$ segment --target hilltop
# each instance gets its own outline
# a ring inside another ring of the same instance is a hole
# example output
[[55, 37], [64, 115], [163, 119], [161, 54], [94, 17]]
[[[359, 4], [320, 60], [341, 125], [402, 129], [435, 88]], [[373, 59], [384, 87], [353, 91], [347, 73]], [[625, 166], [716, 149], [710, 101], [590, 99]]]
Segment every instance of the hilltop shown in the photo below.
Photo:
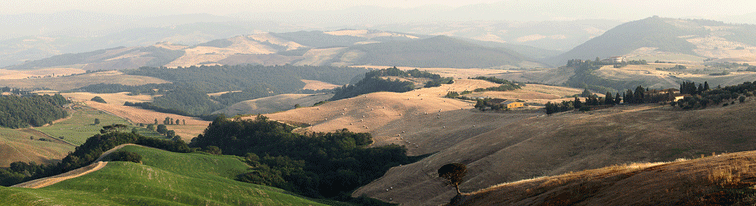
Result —
[[237, 157], [231, 156], [220, 156], [191, 153], [174, 153], [152, 148], [136, 146], [126, 146], [119, 150], [133, 152], [143, 157], [141, 163], [125, 162], [120, 161], [110, 162], [102, 168], [88, 174], [45, 187], [37, 189], [33, 189], [9, 187], [0, 187], [0, 193], [4, 198], [0, 201], [4, 204], [11, 204], [76, 205], [84, 203], [96, 205], [115, 205], [152, 204], [181, 205], [179, 204], [240, 205], [264, 204], [269, 205], [321, 205], [323, 204], [302, 197], [293, 195], [280, 189], [241, 182], [234, 180], [235, 176], [246, 172], [249, 167]]
[[645, 59], [652, 62], [656, 60], [683, 62], [700, 62], [708, 58], [715, 59], [724, 59], [730, 61], [756, 61], [756, 43], [752, 38], [748, 38], [756, 29], [756, 25], [742, 25], [730, 24], [709, 20], [673, 19], [654, 16], [644, 19], [621, 24], [557, 57], [551, 58], [546, 61], [553, 65], [562, 65], [570, 59], [582, 59], [607, 58], [613, 56], [624, 56], [628, 59]]

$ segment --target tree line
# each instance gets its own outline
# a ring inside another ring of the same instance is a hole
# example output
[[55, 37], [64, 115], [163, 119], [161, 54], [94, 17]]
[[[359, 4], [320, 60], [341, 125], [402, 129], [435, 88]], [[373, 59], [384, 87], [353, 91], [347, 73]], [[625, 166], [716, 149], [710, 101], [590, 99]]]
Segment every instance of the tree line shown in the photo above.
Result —
[[364, 94], [383, 91], [394, 92], [406, 92], [415, 89], [414, 83], [400, 80], [398, 79], [392, 80], [389, 78], [386, 79], [380, 78], [385, 76], [406, 77], [420, 77], [441, 78], [440, 75], [432, 74], [427, 72], [413, 71], [405, 72], [394, 67], [390, 68], [371, 71], [365, 74], [365, 77], [354, 85], [345, 85], [340, 88], [334, 88], [334, 96], [328, 101], [350, 98]]
[[223, 118], [218, 118], [207, 128], [203, 134], [193, 139], [190, 146], [211, 150], [215, 150], [225, 154], [243, 156], [252, 167], [248, 172], [238, 177], [242, 181], [278, 187], [310, 197], [347, 198], [354, 189], [382, 176], [390, 167], [413, 162], [416, 159], [406, 156], [406, 148], [395, 145], [368, 148], [373, 141], [370, 133], [356, 133], [350, 132], [345, 129], [330, 133], [316, 133], [300, 134], [291, 132], [294, 127], [275, 121], [271, 121], [259, 114], [255, 120], [230, 120]]
[[91, 164], [102, 155], [102, 153], [115, 147], [122, 144], [130, 143], [153, 147], [169, 151], [186, 153], [192, 151], [187, 144], [180, 140], [167, 140], [148, 137], [132, 133], [118, 132], [109, 132], [104, 134], [97, 134], [87, 139], [85, 143], [77, 147], [74, 152], [70, 153], [58, 163], [47, 165], [37, 164], [34, 162], [14, 162], [10, 164], [10, 168], [4, 169], [0, 169], [0, 185], [5, 186], [9, 186], [35, 179], [57, 175]]
[[67, 113], [63, 107], [63, 105], [69, 103], [69, 101], [58, 93], [52, 96], [48, 95], [42, 95], [30, 94], [21, 96], [12, 95], [0, 96], [0, 126], [12, 128], [22, 128], [30, 126], [34, 126], [36, 127], [52, 123], [51, 121], [67, 117]]

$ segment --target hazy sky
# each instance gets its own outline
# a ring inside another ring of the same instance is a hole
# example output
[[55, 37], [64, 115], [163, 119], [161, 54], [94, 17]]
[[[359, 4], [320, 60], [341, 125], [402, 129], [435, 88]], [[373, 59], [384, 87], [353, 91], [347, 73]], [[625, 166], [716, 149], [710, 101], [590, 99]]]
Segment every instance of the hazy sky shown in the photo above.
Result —
[[[411, 8], [427, 6], [442, 6], [448, 9], [483, 4], [489, 4], [503, 8], [523, 7], [537, 12], [542, 10], [548, 12], [565, 11], [555, 17], [570, 19], [586, 18], [617, 19], [634, 19], [657, 15], [668, 17], [715, 17], [739, 15], [756, 13], [756, 1], [752, 0], [383, 0], [379, 1], [373, 0], [252, 0], [134, 0], [127, 1], [117, 0], [3, 0], [3, 5], [0, 9], [0, 14], [49, 13], [72, 10], [114, 14], [159, 15], [184, 14], [205, 13], [217, 15], [231, 15], [239, 13], [258, 12], [286, 12], [306, 10], [313, 11], [341, 10], [361, 6], [375, 6], [389, 8]], [[593, 6], [609, 11], [598, 12], [594, 14], [586, 14], [585, 9]], [[531, 2], [540, 2], [541, 6], [553, 8], [527, 8]], [[582, 12], [571, 12], [573, 10]], [[624, 12], [614, 12], [620, 10]]]

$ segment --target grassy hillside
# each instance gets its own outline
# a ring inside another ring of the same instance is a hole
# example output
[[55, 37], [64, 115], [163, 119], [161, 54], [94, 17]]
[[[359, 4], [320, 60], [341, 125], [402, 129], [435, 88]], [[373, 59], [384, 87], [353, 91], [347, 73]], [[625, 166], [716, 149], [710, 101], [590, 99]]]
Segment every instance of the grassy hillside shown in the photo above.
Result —
[[[692, 111], [681, 111], [665, 106], [652, 105], [636, 106], [619, 106], [609, 109], [590, 112], [564, 113], [550, 116], [510, 112], [506, 113], [472, 113], [467, 111], [439, 112], [439, 119], [424, 117], [429, 115], [405, 113], [405, 119], [398, 119], [375, 129], [377, 138], [376, 145], [397, 140], [411, 142], [410, 152], [434, 154], [415, 163], [392, 168], [380, 179], [357, 190], [353, 195], [364, 195], [383, 200], [392, 199], [396, 202], [412, 205], [447, 203], [455, 194], [453, 189], [445, 186], [435, 173], [442, 165], [453, 162], [460, 162], [467, 165], [468, 171], [465, 182], [461, 184], [461, 191], [467, 192], [489, 187], [494, 183], [510, 182], [547, 175], [555, 175], [576, 171], [599, 168], [622, 163], [672, 161], [679, 158], [689, 158], [716, 153], [756, 150], [756, 143], [752, 137], [755, 131], [751, 125], [756, 124], [754, 110], [756, 102], [750, 97], [745, 103]], [[321, 127], [317, 123], [312, 128]], [[394, 188], [390, 191], [385, 191], [390, 187]]]
[[240, 161], [238, 157], [228, 156], [213, 156], [201, 154], [182, 154], [135, 146], [127, 146], [121, 150], [135, 152], [143, 157], [142, 164], [127, 162], [111, 162], [102, 169], [80, 177], [68, 180], [41, 189], [10, 188], [0, 187], [0, 196], [6, 197], [0, 200], [4, 205], [138, 205], [144, 204], [161, 205], [322, 205], [313, 201], [289, 194], [280, 189], [239, 182], [232, 179], [237, 175], [246, 171], [248, 166]]
[[756, 152], [751, 151], [713, 156], [698, 159], [661, 163], [618, 165], [597, 169], [506, 183], [463, 195], [454, 205], [568, 205], [573, 204], [592, 205], [756, 205], [756, 190], [752, 187], [755, 182], [747, 181], [756, 177], [756, 170], [752, 159], [756, 157]]
[[46, 164], [56, 162], [66, 156], [68, 152], [73, 151], [75, 146], [54, 138], [32, 129], [18, 129], [0, 128], [0, 167], [9, 167], [10, 163], [18, 161], [22, 161], [26, 162], [33, 161], [39, 164]]
[[515, 52], [502, 48], [493, 48], [481, 46], [475, 44], [445, 36], [431, 37], [433, 38], [409, 41], [393, 41], [382, 43], [369, 44], [352, 46], [349, 50], [356, 50], [365, 54], [357, 58], [352, 63], [359, 65], [383, 65], [404, 66], [427, 67], [477, 68], [482, 68], [499, 67], [507, 65], [512, 65], [516, 66], [523, 62], [528, 60], [523, 56]]
[[626, 23], [609, 30], [602, 35], [592, 39], [559, 56], [550, 59], [548, 62], [553, 65], [564, 65], [569, 59], [592, 59], [598, 57], [603, 58], [607, 58], [611, 56], [620, 56], [642, 47], [655, 47], [662, 51], [687, 54], [695, 54], [692, 49], [697, 49], [695, 45], [678, 36], [704, 34], [702, 30], [688, 30], [677, 27], [667, 22], [667, 19], [655, 17], [645, 19]]
[[[120, 124], [130, 125], [130, 123], [124, 119], [89, 107], [81, 107], [74, 111], [70, 118], [57, 122], [50, 126], [39, 127], [35, 129], [53, 137], [59, 138], [63, 137], [61, 140], [68, 142], [75, 145], [80, 145], [85, 142], [87, 138], [100, 133], [100, 129], [105, 125]], [[154, 137], [163, 137], [153, 131], [150, 131], [144, 128], [137, 127], [140, 135]], [[94, 125], [95, 118], [100, 120], [100, 124]]]

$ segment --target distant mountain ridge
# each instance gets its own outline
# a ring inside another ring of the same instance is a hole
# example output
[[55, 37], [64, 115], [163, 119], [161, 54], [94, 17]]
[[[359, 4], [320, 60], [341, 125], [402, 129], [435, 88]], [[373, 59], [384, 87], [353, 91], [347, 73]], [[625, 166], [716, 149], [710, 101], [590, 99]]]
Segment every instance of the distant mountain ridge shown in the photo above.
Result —
[[[199, 65], [242, 64], [281, 65], [285, 64], [306, 65], [327, 65], [340, 66], [363, 65], [433, 67], [478, 68], [540, 67], [547, 66], [505, 47], [510, 45], [498, 43], [491, 47], [479, 42], [475, 43], [444, 36], [432, 37], [393, 32], [370, 30], [338, 30], [325, 32], [321, 31], [306, 31], [283, 33], [261, 33], [214, 40], [192, 46], [179, 45], [166, 42], [161, 42], [151, 46], [141, 47], [119, 47], [82, 53], [60, 55], [7, 67], [7, 69], [22, 70], [52, 67], [71, 67], [89, 70], [138, 68], [143, 66], [162, 67], [183, 67]], [[538, 53], [542, 50], [530, 49], [531, 53]]]
[[[632, 58], [644, 57], [653, 54], [674, 54], [703, 59], [709, 58], [716, 59], [732, 59], [756, 57], [756, 38], [752, 37], [756, 29], [756, 25], [738, 25], [709, 20], [696, 20], [663, 18], [655, 16], [649, 18], [630, 22], [620, 25], [584, 43], [561, 55], [546, 60], [547, 63], [554, 65], [564, 65], [569, 59], [580, 59], [607, 58], [613, 56], [626, 56]], [[665, 59], [673, 61], [691, 60], [679, 58], [680, 59]]]

